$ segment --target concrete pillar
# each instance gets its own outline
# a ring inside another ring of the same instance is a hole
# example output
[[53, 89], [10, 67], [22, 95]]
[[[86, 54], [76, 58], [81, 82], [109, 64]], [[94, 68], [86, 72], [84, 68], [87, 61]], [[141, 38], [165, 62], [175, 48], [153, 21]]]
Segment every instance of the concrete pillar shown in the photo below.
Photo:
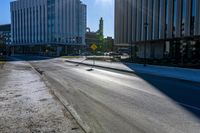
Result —
[[[121, 8], [124, 7], [124, 0], [122, 1], [120, 0], [119, 10], [120, 9], [121, 9], [120, 14], [120, 19], [119, 17], [120, 21], [120, 28], [119, 26], [120, 30], [120, 36], [119, 34], [120, 38], [120, 43], [124, 43], [124, 8]], [[121, 5], [122, 7], [120, 7]]]
[[136, 41], [136, 31], [137, 17], [137, 0], [132, 0], [132, 40], [135, 41]]
[[181, 14], [182, 10], [181, 6], [182, 4], [182, 0], [176, 0], [177, 4], [176, 2], [176, 24], [175, 33], [175, 37], [180, 37], [181, 35], [181, 24], [182, 22], [181, 23], [182, 19], [181, 16], [182, 18]]
[[36, 3], [34, 4], [35, 6], [34, 10], [35, 14], [33, 17], [34, 17], [34, 43], [37, 43], [37, 37], [38, 27], [37, 23], [38, 19], [38, 15], [37, 6], [37, 1], [39, 0], [35, 0]]
[[117, 8], [118, 0], [115, 0], [114, 3], [114, 36], [115, 40], [114, 38], [114, 44], [118, 44], [119, 40], [118, 42], [118, 31], [119, 33], [118, 28], [118, 14], [117, 13], [118, 9]]
[[123, 27], [124, 25], [123, 29], [124, 31], [123, 36], [123, 40], [124, 38], [123, 42], [128, 42], [128, 38], [127, 40], [128, 36], [128, 33], [127, 35], [128, 31], [128, 0], [123, 0], [124, 2], [124, 16], [123, 14], [124, 18], [123, 21], [124, 19], [124, 24]]
[[196, 0], [195, 13], [195, 20], [194, 31], [195, 35], [200, 35], [200, 0]]
[[18, 25], [19, 35], [18, 33], [19, 40], [19, 44], [21, 44], [22, 36], [22, 20], [21, 22], [22, 18], [22, 14], [21, 9], [22, 11], [21, 7], [21, 3], [23, 2], [19, 1], [18, 6], [18, 23], [19, 21]]
[[119, 42], [122, 43], [123, 43], [123, 23], [124, 25], [123, 20], [123, 14], [124, 10], [125, 9], [121, 8], [121, 4], [122, 6], [124, 1], [120, 0], [119, 1], [118, 5], [119, 13], [119, 27], [118, 27], [120, 32], [118, 33], [120, 33], [119, 36]]
[[[70, 17], [69, 15], [70, 19], [69, 18], [70, 23], [70, 33], [69, 31], [70, 35], [70, 42], [72, 45], [72, 37], [73, 25], [72, 27], [73, 19], [73, 13], [71, 9], [69, 12]], [[72, 6], [73, 8], [73, 5], [72, 0], [68, 0], [71, 2], [69, 4], [70, 8], [69, 8], [70, 10]], [[64, 31], [63, 32], [64, 34]]]
[[23, 41], [25, 45], [26, 41], [26, 29], [27, 31], [26, 26], [27, 25], [26, 22], [27, 24], [26, 18], [27, 20], [26, 16], [27, 18], [26, 13], [26, 2], [25, 1], [27, 0], [24, 0], [23, 3], [23, 9], [24, 15], [23, 13], [24, 21], [23, 19], [24, 31], [24, 37]]
[[37, 5], [38, 13], [38, 19], [37, 26], [38, 24], [37, 38], [37, 42], [40, 43], [41, 37], [41, 3], [40, 5], [41, 1], [38, 1], [38, 7]]
[[172, 38], [173, 30], [173, 19], [174, 15], [173, 10], [173, 1], [175, 0], [168, 0], [168, 18], [167, 31], [167, 38]]
[[68, 1], [63, 1], [63, 9], [64, 7], [63, 11], [64, 9], [63, 18], [64, 22], [63, 20], [64, 24], [62, 25], [64, 25], [63, 30], [64, 39], [62, 39], [64, 43], [65, 42], [67, 35], [68, 32], [67, 31], [66, 33], [67, 29], [70, 29], [69, 21], [69, 17], [67, 16], [70, 16], [66, 13], [69, 12], [70, 7], [67, 8], [68, 5], [70, 5], [66, 2]]
[[128, 2], [128, 12], [127, 16], [128, 18], [127, 17], [128, 21], [127, 19], [128, 23], [127, 33], [128, 35], [126, 36], [128, 36], [127, 40], [128, 38], [127, 42], [130, 43], [132, 42], [132, 36], [131, 38], [132, 32], [132, 0], [127, 0]]
[[154, 0], [153, 11], [153, 39], [157, 40], [159, 36], [159, 15], [160, 11], [159, 4], [160, 3], [159, 0]]
[[142, 1], [141, 0], [137, 0], [137, 25], [136, 29], [137, 27], [136, 37], [136, 41], [141, 41], [141, 37], [142, 23]]
[[[31, 33], [32, 31], [31, 36], [31, 43], [34, 43], [35, 38], [34, 40], [35, 34], [34, 36], [35, 32], [34, 34], [35, 29], [34, 25], [35, 21], [35, 7], [32, 7], [31, 10], [31, 14], [32, 12], [31, 17], [31, 24], [32, 22], [31, 26], [31, 30], [32, 28]], [[34, 5], [34, 2], [36, 1], [31, 1], [32, 5]]]
[[190, 32], [191, 18], [191, 0], [186, 0], [186, 13], [185, 26], [184, 30], [185, 28], [185, 36], [190, 36]]
[[19, 28], [18, 24], [19, 26], [19, 20], [18, 22], [19, 18], [18, 15], [19, 17], [18, 13], [19, 15], [17, 8], [18, 10], [18, 5], [17, 7], [18, 3], [16, 3], [16, 41], [18, 44], [19, 38], [18, 39]]
[[[31, 30], [30, 32], [31, 29], [31, 25], [30, 27], [31, 21], [30, 23], [31, 17], [30, 11], [31, 13], [30, 8], [28, 5], [27, 10], [27, 42], [30, 43], [31, 41], [31, 37], [30, 39], [31, 35]], [[27, 4], [30, 4], [30, 1], [27, 1]]]
[[[21, 45], [22, 43], [24, 44], [24, 24], [26, 24], [24, 23], [24, 16], [26, 16], [24, 15], [24, 7], [23, 7], [23, 3], [21, 4]], [[23, 2], [23, 1], [22, 1]]]
[[152, 40], [152, 36], [153, 28], [152, 30], [153, 26], [153, 21], [152, 23], [153, 19], [153, 1], [152, 0], [148, 0], [148, 33], [147, 31], [148, 35], [148, 38], [147, 36], [148, 40]]
[[58, 31], [59, 25], [58, 23], [59, 19], [59, 10], [58, 12], [59, 8], [59, 2], [61, 1], [57, 1], [56, 3], [55, 1], [55, 37], [58, 42], [58, 35], [59, 29]]
[[45, 14], [44, 12], [45, 17], [43, 18], [45, 18], [44, 22], [45, 30], [45, 35], [44, 33], [45, 37], [45, 43], [48, 43], [48, 28], [47, 24], [48, 26], [47, 17], [47, 5], [45, 3], [44, 8], [44, 10]]
[[160, 2], [162, 3], [160, 4], [161, 6], [162, 7], [160, 12], [161, 12], [160, 18], [160, 22], [159, 26], [160, 24], [160, 30], [159, 28], [160, 32], [160, 36], [159, 34], [160, 37], [158, 38], [163, 39], [165, 38], [165, 34], [166, 22], [166, 0], [161, 0]]
[[146, 38], [145, 37], [146, 35], [144, 34], [147, 34], [145, 30], [144, 22], [145, 23], [147, 23], [147, 15], [148, 11], [147, 13], [148, 7], [147, 8], [148, 4], [148, 0], [143, 0], [142, 7], [142, 21], [143, 19], [142, 24], [142, 33], [141, 40], [145, 40]]
[[42, 6], [42, 28], [41, 26], [42, 30], [42, 41], [45, 42], [45, 8], [44, 4], [40, 5]]
[[197, 11], [196, 16], [198, 20], [197, 22], [196, 20], [196, 25], [199, 25], [197, 26], [198, 28], [198, 32], [196, 31], [198, 36], [199, 34], [200, 36], [200, 7], [199, 9], [200, 5], [200, 1], [198, 0], [196, 0], [196, 9]]

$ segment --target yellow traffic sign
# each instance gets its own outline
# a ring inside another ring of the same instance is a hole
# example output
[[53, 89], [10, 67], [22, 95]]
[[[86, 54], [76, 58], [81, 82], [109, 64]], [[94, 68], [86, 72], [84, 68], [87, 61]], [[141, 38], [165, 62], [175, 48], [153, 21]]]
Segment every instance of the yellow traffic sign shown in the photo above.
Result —
[[95, 44], [93, 44], [89, 47], [94, 51], [97, 49], [97, 45]]

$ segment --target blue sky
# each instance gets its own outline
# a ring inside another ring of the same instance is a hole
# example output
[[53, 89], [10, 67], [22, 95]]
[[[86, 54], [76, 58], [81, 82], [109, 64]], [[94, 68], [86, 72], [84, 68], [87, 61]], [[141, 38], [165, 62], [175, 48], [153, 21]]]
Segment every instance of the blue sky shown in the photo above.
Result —
[[[88, 27], [90, 27], [92, 31], [94, 31], [98, 30], [99, 21], [100, 17], [103, 17], [104, 19], [104, 34], [107, 36], [114, 36], [114, 0], [83, 0], [81, 1], [87, 5], [87, 23]], [[14, 0], [0, 0], [0, 24], [3, 24], [10, 23], [10, 15], [9, 2]]]

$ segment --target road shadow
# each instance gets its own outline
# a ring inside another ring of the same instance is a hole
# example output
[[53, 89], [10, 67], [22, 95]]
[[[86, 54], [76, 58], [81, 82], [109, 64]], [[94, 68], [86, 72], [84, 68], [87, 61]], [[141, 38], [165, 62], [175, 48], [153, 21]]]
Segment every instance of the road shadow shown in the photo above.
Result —
[[150, 74], [145, 74], [135, 70], [127, 64], [123, 64], [125, 65], [129, 68], [134, 71], [134, 75], [135, 74], [144, 80], [148, 83], [153, 86], [159, 91], [171, 99], [178, 104], [183, 108], [191, 113], [199, 119], [200, 119], [200, 83], [187, 81], [172, 78], [168, 78], [154, 75]]

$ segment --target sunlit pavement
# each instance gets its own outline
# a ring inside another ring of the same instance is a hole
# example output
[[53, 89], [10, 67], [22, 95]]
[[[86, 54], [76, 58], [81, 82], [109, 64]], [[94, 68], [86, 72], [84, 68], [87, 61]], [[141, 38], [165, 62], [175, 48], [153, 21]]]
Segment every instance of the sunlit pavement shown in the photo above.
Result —
[[56, 132], [63, 133], [81, 133], [83, 132], [73, 119], [73, 118], [70, 114], [59, 101], [55, 100], [55, 98], [50, 92], [50, 91], [42, 81], [39, 75], [32, 68], [27, 62], [21, 61], [12, 60], [12, 61], [6, 63], [2, 69], [0, 69], [0, 133], [34, 133], [45, 132], [52, 133]]
[[[125, 71], [135, 73], [151, 74], [163, 77], [168, 77], [173, 78], [190, 81], [195, 82], [199, 82], [200, 84], [200, 70], [198, 69], [190, 69], [186, 68], [170, 67], [164, 66], [148, 65], [148, 63], [145, 67], [143, 64], [132, 63], [118, 62], [113, 62], [96, 60], [94, 65], [98, 67], [104, 67], [113, 69], [113, 68], [121, 71]], [[87, 65], [93, 65], [93, 60], [89, 60], [83, 57], [79, 57], [81, 58], [71, 58], [65, 59], [66, 62], [77, 63]]]
[[61, 97], [66, 99], [69, 103], [75, 109], [82, 120], [87, 123], [93, 132], [102, 133], [199, 133], [200, 129], [200, 85], [194, 83], [178, 80], [144, 74], [129, 74], [112, 71], [98, 69], [94, 69], [91, 71], [90, 67], [82, 66], [78, 66], [75, 64], [67, 63], [60, 59], [43, 59], [24, 57], [21, 59], [27, 59], [32, 66], [42, 71], [51, 84], [55, 92], [60, 94]]

